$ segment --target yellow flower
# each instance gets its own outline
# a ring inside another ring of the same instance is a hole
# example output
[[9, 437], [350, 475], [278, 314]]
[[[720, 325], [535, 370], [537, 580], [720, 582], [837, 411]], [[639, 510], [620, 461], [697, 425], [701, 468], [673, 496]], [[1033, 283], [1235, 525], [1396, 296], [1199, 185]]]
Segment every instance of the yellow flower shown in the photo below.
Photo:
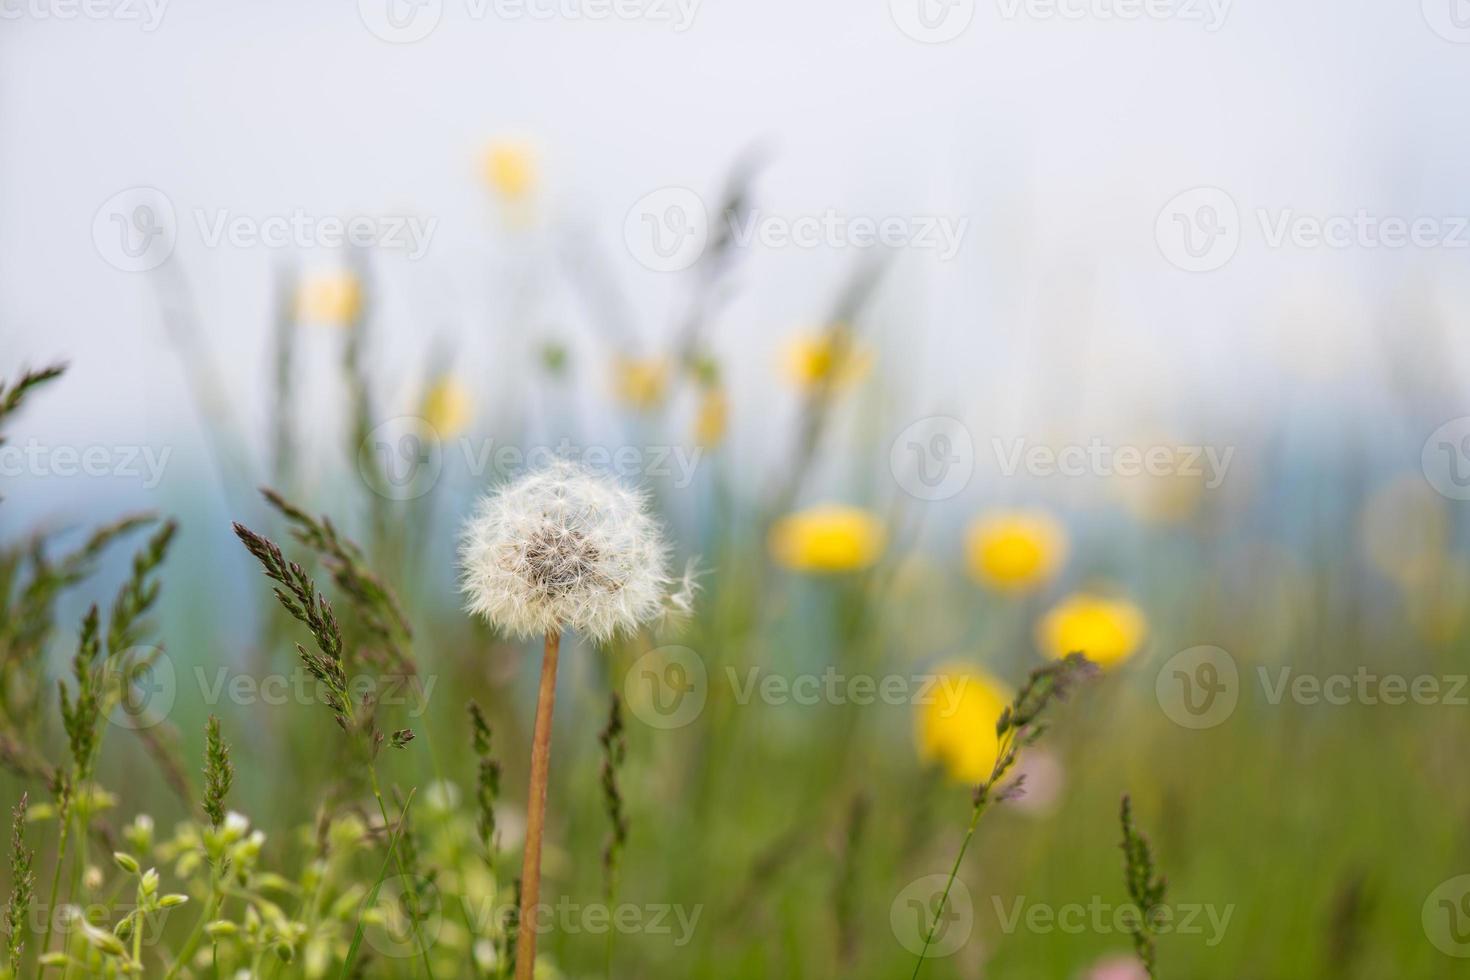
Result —
[[829, 384], [837, 388], [849, 386], [863, 379], [871, 368], [872, 358], [871, 352], [855, 343], [847, 330], [838, 330], [798, 335], [787, 342], [784, 354], [784, 366], [787, 377], [800, 388], [810, 388], [820, 384]]
[[728, 400], [722, 387], [714, 385], [704, 388], [701, 393], [694, 425], [694, 436], [698, 445], [708, 448], [718, 445], [724, 439], [728, 422]]
[[472, 411], [472, 400], [468, 389], [451, 376], [446, 375], [437, 380], [429, 389], [425, 395], [420, 408], [421, 417], [435, 429], [441, 439], [448, 439], [460, 433], [468, 425]]
[[1072, 652], [1080, 651], [1100, 667], [1108, 668], [1130, 658], [1141, 645], [1147, 631], [1146, 621], [1140, 609], [1129, 601], [1079, 592], [1069, 597], [1054, 607], [1042, 618], [1037, 628], [1037, 644], [1046, 656], [1059, 659]]
[[348, 271], [315, 275], [304, 280], [299, 287], [296, 299], [297, 320], [305, 322], [344, 326], [354, 324], [361, 314], [363, 302], [361, 284], [355, 275]]
[[1449, 645], [1460, 633], [1470, 611], [1470, 563], [1458, 555], [1444, 555], [1432, 575], [1414, 584], [1405, 584], [1402, 593], [1407, 617], [1419, 635], [1428, 643], [1438, 646]]
[[1029, 591], [1051, 579], [1065, 560], [1068, 548], [1067, 534], [1062, 525], [1046, 512], [1032, 511], [994, 511], [977, 518], [967, 530], [965, 546], [969, 571], [980, 582], [1002, 591], [1017, 592]]
[[520, 141], [505, 140], [491, 143], [485, 153], [483, 163], [483, 176], [492, 189], [508, 201], [521, 201], [528, 197], [536, 184], [535, 153], [530, 144]]
[[[1116, 476], [1108, 482], [1125, 508], [1140, 521], [1151, 524], [1181, 524], [1193, 517], [1203, 502], [1207, 487], [1206, 470], [1182, 448], [1169, 448], [1170, 458], [1166, 466], [1127, 476]], [[1147, 451], [1150, 455], [1158, 448], [1172, 445], [1169, 439], [1149, 436], [1138, 440], [1136, 444], [1154, 447]], [[1151, 461], [1147, 467], [1155, 467]]]
[[1400, 476], [1375, 491], [1365, 504], [1359, 522], [1362, 546], [1370, 562], [1382, 573], [1407, 590], [1432, 582], [1442, 564], [1451, 536], [1451, 518], [1446, 499], [1435, 492], [1419, 473]]
[[859, 570], [873, 565], [883, 553], [887, 534], [881, 522], [872, 513], [857, 507], [828, 504], [816, 506], [787, 515], [775, 523], [770, 532], [769, 547], [774, 560], [791, 570], [822, 573]]
[[1002, 684], [977, 668], [961, 662], [942, 664], [935, 672], [938, 680], [928, 701], [917, 706], [916, 738], [920, 759], [925, 762], [939, 762], [953, 780], [971, 785], [978, 784], [990, 777], [1000, 747], [995, 727], [1003, 709], [1012, 702], [1013, 695]]
[[669, 372], [667, 362], [661, 358], [641, 358], [619, 357], [614, 361], [614, 391], [617, 398], [627, 406], [640, 410], [645, 410], [655, 407], [663, 401], [666, 393]]

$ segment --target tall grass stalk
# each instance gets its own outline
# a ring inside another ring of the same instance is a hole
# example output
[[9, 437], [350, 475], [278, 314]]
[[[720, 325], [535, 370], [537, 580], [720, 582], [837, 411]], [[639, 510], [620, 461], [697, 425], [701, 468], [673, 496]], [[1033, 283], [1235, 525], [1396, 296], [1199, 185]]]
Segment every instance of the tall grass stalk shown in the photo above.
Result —
[[925, 939], [911, 976], [911, 980], [919, 976], [961, 865], [981, 817], [992, 804], [1016, 797], [1023, 791], [1024, 776], [1009, 784], [1000, 785], [1015, 764], [1021, 749], [1037, 743], [1046, 727], [1037, 720], [1052, 700], [1064, 700], [1070, 687], [1080, 678], [1091, 675], [1095, 668], [1081, 653], [1072, 653], [1062, 660], [1033, 671], [1011, 704], [1002, 713], [996, 724], [998, 742], [995, 762], [988, 778], [975, 788], [970, 821], [925, 934]]

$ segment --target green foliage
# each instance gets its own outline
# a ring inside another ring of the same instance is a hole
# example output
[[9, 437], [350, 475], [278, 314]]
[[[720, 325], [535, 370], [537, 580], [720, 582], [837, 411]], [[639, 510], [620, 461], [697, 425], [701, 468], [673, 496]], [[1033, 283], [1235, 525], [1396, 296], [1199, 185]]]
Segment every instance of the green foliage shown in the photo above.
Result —
[[23, 793], [13, 812], [10, 868], [11, 890], [5, 913], [5, 926], [7, 965], [13, 976], [20, 973], [22, 955], [28, 930], [35, 879], [33, 868], [34, 853], [25, 842], [28, 794]]
[[1146, 839], [1134, 828], [1130, 797], [1124, 794], [1120, 807], [1120, 819], [1123, 837], [1121, 845], [1125, 858], [1125, 885], [1139, 915], [1131, 923], [1130, 931], [1137, 956], [1151, 977], [1155, 977], [1156, 947], [1155, 919], [1157, 911], [1163, 904], [1166, 891], [1166, 879], [1156, 876], [1150, 847]]
[[234, 769], [229, 758], [229, 748], [222, 739], [219, 718], [211, 714], [206, 729], [206, 763], [204, 771], [206, 786], [203, 806], [213, 828], [217, 830], [225, 820], [224, 801], [233, 783]]

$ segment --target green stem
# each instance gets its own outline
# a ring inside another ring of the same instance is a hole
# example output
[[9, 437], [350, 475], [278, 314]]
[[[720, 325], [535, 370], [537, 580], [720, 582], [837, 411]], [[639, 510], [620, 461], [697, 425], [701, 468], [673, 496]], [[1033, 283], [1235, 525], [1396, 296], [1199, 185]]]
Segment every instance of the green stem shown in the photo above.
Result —
[[363, 938], [363, 926], [362, 911], [374, 904], [389, 865], [393, 862], [401, 830], [416, 789], [410, 789], [399, 822], [398, 829], [390, 837], [388, 852], [385, 858], [373, 887], [360, 909], [352, 941], [340, 975], [343, 980], [351, 976], [352, 963]]
[[194, 954], [202, 938], [205, 926], [216, 913], [223, 896], [218, 895], [216, 885], [216, 874], [212, 865], [211, 867], [209, 892], [200, 914], [188, 938], [165, 975], [164, 980], [172, 980], [182, 966], [188, 963]]
[[47, 909], [47, 924], [39, 955], [43, 956], [50, 951], [50, 945], [56, 913], [61, 874], [66, 856], [70, 824], [70, 813], [68, 812], [59, 832], [58, 854], [54, 868]]
[[987, 808], [990, 800], [990, 790], [1005, 772], [1014, 737], [1013, 732], [1007, 732], [997, 746], [997, 756], [990, 776], [977, 795], [969, 825], [949, 874], [938, 904], [926, 932], [924, 943], [910, 979], [917, 980], [934, 937], [936, 928], [941, 919], [949, 894], [956, 879], [965, 854], [974, 834], [980, 818]]
[[[433, 973], [427, 953], [427, 943], [423, 942], [420, 933], [416, 892], [410, 901], [410, 912], [414, 938], [419, 947], [426, 975], [433, 980]], [[397, 841], [406, 830], [406, 826], [401, 822], [390, 848], [390, 855], [394, 859], [398, 872], [406, 888], [412, 884], [409, 872], [396, 845]], [[373, 793], [378, 804], [385, 829], [389, 826], [389, 815], [379, 787], [375, 762], [369, 768]]]

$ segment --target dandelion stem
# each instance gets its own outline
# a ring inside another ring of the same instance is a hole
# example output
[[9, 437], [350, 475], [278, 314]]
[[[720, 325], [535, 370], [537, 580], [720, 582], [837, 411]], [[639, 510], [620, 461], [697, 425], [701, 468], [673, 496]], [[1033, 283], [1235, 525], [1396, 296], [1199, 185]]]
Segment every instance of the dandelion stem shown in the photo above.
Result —
[[534, 911], [539, 901], [541, 855], [549, 777], [551, 739], [560, 633], [548, 630], [546, 637], [534, 727], [526, 836], [522, 873], [522, 889], [518, 925], [518, 938], [516, 964], [516, 980], [532, 980], [534, 973], [536, 936], [534, 918]]

